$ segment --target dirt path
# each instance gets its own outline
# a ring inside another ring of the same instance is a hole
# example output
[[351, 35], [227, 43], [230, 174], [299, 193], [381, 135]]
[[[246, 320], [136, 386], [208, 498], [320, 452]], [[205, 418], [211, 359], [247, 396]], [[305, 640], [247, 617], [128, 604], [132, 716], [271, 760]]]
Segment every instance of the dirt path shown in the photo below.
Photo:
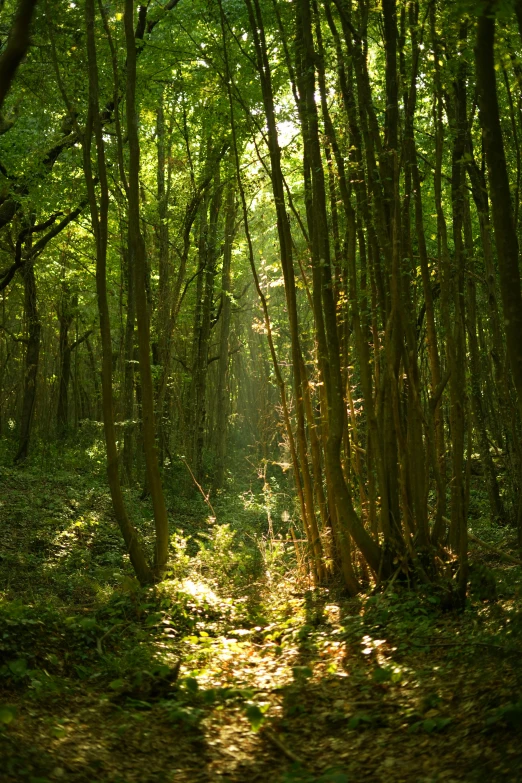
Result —
[[229, 629], [226, 636], [193, 635], [183, 641], [184, 663], [178, 685], [158, 699], [137, 688], [125, 695], [129, 683], [100, 688], [92, 676], [81, 689], [75, 682], [58, 697], [32, 702], [18, 694], [18, 716], [0, 738], [4, 769], [0, 776], [2, 783], [64, 780], [79, 783], [166, 783], [198, 781], [332, 781], [373, 781], [430, 783], [437, 781], [520, 781], [522, 772], [522, 704], [516, 698], [520, 691], [519, 659], [492, 642], [458, 644], [458, 636], [466, 631], [464, 618], [443, 617], [429, 620], [430, 637], [397, 635], [397, 627], [389, 628], [390, 638], [378, 626], [372, 635], [353, 602], [335, 602], [326, 594], [317, 599], [291, 598], [281, 604], [278, 621], [256, 629]]
[[[224, 528], [203, 564], [176, 551], [173, 558], [191, 573], [142, 592], [131, 577], [111, 516], [109, 500], [98, 486], [69, 471], [5, 471], [0, 476], [0, 490], [9, 503], [0, 504], [0, 783], [187, 783], [221, 781], [232, 783], [438, 783], [519, 783], [522, 779], [522, 633], [521, 568], [501, 563], [491, 553], [475, 552], [497, 579], [498, 600], [492, 600], [487, 579], [477, 570], [465, 613], [442, 613], [438, 595], [392, 586], [386, 593], [353, 601], [329, 590], [307, 591], [290, 571], [286, 578], [255, 578], [240, 566], [257, 553], [231, 549], [230, 534]], [[142, 536], [147, 537], [147, 508], [135, 500], [135, 512], [143, 515]], [[173, 682], [176, 661], [181, 661], [179, 677]], [[250, 531], [256, 518], [243, 520]], [[200, 531], [200, 514], [193, 525]]]

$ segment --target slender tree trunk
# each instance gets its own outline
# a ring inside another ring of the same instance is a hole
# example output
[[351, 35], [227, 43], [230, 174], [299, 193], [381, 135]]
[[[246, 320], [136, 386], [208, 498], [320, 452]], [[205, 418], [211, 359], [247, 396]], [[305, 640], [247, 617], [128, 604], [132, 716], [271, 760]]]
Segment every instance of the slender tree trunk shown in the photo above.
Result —
[[[257, 292], [262, 306], [269, 347], [282, 405], [285, 426], [289, 443], [302, 520], [310, 547], [312, 570], [315, 583], [321, 583], [325, 574], [322, 546], [313, 503], [313, 491], [308, 463], [301, 373], [301, 356], [295, 297], [295, 282], [292, 258], [292, 243], [289, 223], [285, 208], [284, 187], [274, 108], [271, 79], [260, 7], [257, 1], [246, 0], [247, 7], [256, 50], [256, 62], [261, 82], [268, 128], [268, 139], [272, 172], [272, 185], [276, 208], [278, 234], [291, 334], [291, 350], [294, 386], [296, 397], [297, 433], [294, 439], [287, 399], [285, 382], [281, 373], [272, 337], [272, 333], [266, 298], [262, 290], [256, 268], [252, 241], [248, 225], [248, 210], [241, 177], [236, 128], [231, 88], [231, 76], [225, 44], [225, 54], [228, 79], [227, 83], [237, 179], [248, 246], [250, 264]], [[225, 43], [225, 18], [222, 5], [220, 1], [222, 36]], [[358, 586], [352, 582], [351, 589], [357, 593]]]
[[[494, 50], [495, 22], [493, 4], [488, 3], [478, 22], [476, 53], [476, 69], [483, 140], [486, 156], [501, 290], [508, 355], [518, 400], [519, 414], [522, 419], [522, 298], [519, 259], [519, 246], [513, 216], [512, 204], [500, 118], [496, 81]], [[522, 501], [519, 497], [518, 530], [518, 543], [522, 548]]]
[[124, 278], [126, 282], [127, 294], [124, 340], [124, 355], [123, 410], [124, 422], [122, 458], [125, 482], [132, 487], [134, 476], [134, 462], [136, 441], [135, 432], [135, 374], [134, 370], [135, 334], [135, 281], [134, 260], [131, 243], [127, 241], [125, 257], [122, 262], [124, 266]]
[[489, 441], [487, 431], [481, 387], [483, 381], [482, 376], [479, 346], [477, 336], [476, 289], [475, 281], [470, 275], [467, 282], [468, 292], [468, 341], [470, 356], [470, 375], [471, 401], [478, 441], [479, 450], [487, 488], [492, 519], [498, 522], [504, 521], [505, 514], [498, 484], [495, 468], [489, 448]]
[[59, 379], [59, 393], [57, 411], [57, 429], [59, 436], [63, 438], [67, 434], [69, 422], [68, 411], [69, 407], [68, 390], [71, 372], [71, 352], [68, 335], [69, 326], [65, 318], [61, 317], [60, 322], [59, 355], [60, 370]]
[[[143, 548], [136, 531], [127, 514], [119, 479], [118, 454], [114, 422], [112, 376], [112, 343], [106, 279], [109, 195], [103, 134], [100, 118], [100, 110], [98, 92], [98, 71], [96, 53], [94, 0], [86, 0], [85, 8], [87, 40], [89, 90], [89, 108], [83, 142], [84, 169], [93, 229], [96, 243], [96, 283], [102, 353], [102, 405], [107, 456], [108, 481], [115, 515], [128, 550], [131, 562], [140, 583], [144, 585], [154, 582], [154, 574], [147, 562]], [[100, 183], [101, 195], [99, 205], [97, 200], [91, 160], [92, 134], [94, 130], [98, 161], [98, 175]]]
[[312, 247], [314, 289], [313, 293], [314, 311], [319, 350], [319, 361], [321, 365], [328, 401], [328, 436], [326, 454], [336, 502], [336, 508], [343, 536], [352, 536], [372, 569], [377, 573], [382, 565], [380, 548], [365, 529], [355, 511], [350, 493], [343, 473], [341, 461], [341, 447], [346, 416], [340, 362], [340, 349], [335, 305], [332, 286], [324, 172], [319, 141], [317, 107], [315, 103], [314, 51], [309, 0], [301, 0], [298, 7], [298, 23], [301, 27], [302, 43], [302, 69], [303, 99], [306, 115], [306, 126], [303, 130], [305, 145], [309, 146], [312, 175], [313, 220]]
[[322, 545], [315, 515], [312, 486], [307, 451], [301, 371], [301, 355], [299, 325], [296, 296], [295, 275], [293, 263], [292, 240], [289, 219], [286, 211], [284, 181], [281, 165], [281, 151], [279, 146], [270, 67], [266, 44], [262, 14], [258, 0], [246, 0], [256, 53], [257, 66], [260, 77], [266, 118], [268, 127], [268, 142], [271, 166], [271, 176], [277, 219], [277, 226], [291, 337], [291, 353], [294, 384], [297, 425], [296, 438], [299, 462], [302, 470], [303, 487], [313, 550], [319, 581], [323, 578], [323, 560]]
[[[167, 165], [167, 143], [164, 110], [164, 96], [162, 91], [158, 102], [156, 131], [157, 139], [157, 180], [158, 226], [158, 252], [159, 284], [157, 322], [158, 344], [158, 356], [162, 371], [162, 375], [168, 376], [170, 371], [169, 330], [170, 300], [170, 267], [168, 211], [168, 194], [165, 179]], [[161, 375], [157, 391], [157, 428], [159, 437], [160, 457], [160, 462], [163, 463], [168, 434], [167, 422], [165, 418], [165, 398], [166, 384], [161, 384]]]
[[[69, 424], [69, 398], [68, 394], [71, 371], [71, 357], [72, 351], [69, 339], [69, 331], [74, 318], [74, 314], [77, 307], [77, 297], [71, 295], [67, 281], [62, 278], [61, 294], [58, 306], [58, 316], [60, 328], [59, 341], [59, 392], [57, 410], [57, 435], [62, 438], [66, 436]], [[65, 276], [65, 266], [62, 272]]]
[[[58, 432], [60, 437], [65, 437], [69, 429], [69, 387], [71, 375], [71, 371], [72, 357], [73, 353], [82, 343], [86, 341], [92, 332], [92, 328], [77, 338], [73, 343], [69, 343], [68, 334], [64, 327], [62, 321], [60, 333], [60, 369], [59, 392], [57, 415]], [[77, 355], [75, 353], [75, 364], [76, 362], [74, 385], [78, 388]], [[75, 427], [79, 416], [75, 415]], [[78, 399], [75, 403], [75, 409], [78, 405]], [[82, 407], [84, 401], [82, 397]]]
[[15, 462], [22, 462], [27, 458], [28, 454], [36, 400], [36, 389], [40, 351], [41, 324], [37, 304], [36, 282], [33, 261], [29, 258], [22, 267], [22, 274], [24, 285], [24, 312], [27, 331], [26, 349], [24, 364], [24, 382], [18, 451], [15, 456]]
[[146, 282], [147, 276], [144, 239], [140, 228], [140, 190], [139, 186], [140, 154], [136, 100], [136, 44], [133, 25], [134, 9], [133, 0], [126, 0], [124, 17], [127, 59], [126, 105], [127, 131], [129, 140], [128, 215], [130, 229], [129, 234], [129, 249], [132, 254], [135, 266], [136, 308], [140, 373], [142, 397], [142, 427], [147, 477], [154, 513], [156, 534], [154, 567], [157, 578], [163, 577], [168, 561], [169, 541], [168, 518], [163, 491], [155, 442], [154, 398], [150, 354], [150, 323], [148, 307]]
[[193, 363], [193, 430], [192, 434], [193, 440], [192, 458], [194, 474], [200, 483], [203, 478], [203, 452], [207, 411], [207, 388], [209, 349], [211, 330], [211, 321], [214, 299], [214, 290], [215, 270], [218, 253], [218, 229], [222, 198], [223, 187], [220, 181], [219, 168], [216, 173], [213, 196], [210, 201], [208, 229], [202, 243], [201, 251], [203, 255], [200, 263], [202, 267], [202, 296], [200, 306], [200, 322], [195, 337], [195, 353]]
[[215, 445], [216, 463], [214, 482], [214, 488], [223, 488], [225, 477], [225, 467], [227, 440], [229, 404], [229, 395], [227, 385], [229, 362], [229, 340], [231, 317], [231, 267], [235, 220], [237, 211], [235, 186], [229, 185], [227, 190], [225, 224], [225, 231], [223, 261], [221, 277], [221, 322], [220, 331], [217, 388], [217, 404], [215, 428], [216, 447]]

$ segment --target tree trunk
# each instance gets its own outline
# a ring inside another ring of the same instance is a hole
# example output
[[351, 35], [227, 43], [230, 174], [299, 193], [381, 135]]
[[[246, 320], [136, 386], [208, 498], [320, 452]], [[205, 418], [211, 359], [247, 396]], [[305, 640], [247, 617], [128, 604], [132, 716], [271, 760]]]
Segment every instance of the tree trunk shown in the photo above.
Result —
[[219, 168], [216, 172], [213, 195], [210, 201], [208, 226], [202, 241], [200, 251], [202, 255], [200, 262], [202, 281], [202, 294], [200, 312], [200, 321], [195, 336], [195, 352], [193, 362], [193, 430], [192, 467], [195, 477], [201, 482], [203, 478], [203, 453], [206, 418], [208, 364], [211, 329], [211, 318], [213, 309], [215, 270], [218, 252], [218, 226], [221, 207], [223, 187], [220, 181]]
[[[519, 412], [522, 418], [522, 299], [518, 241], [513, 216], [512, 204], [500, 118], [496, 81], [494, 50], [495, 22], [493, 4], [488, 3], [478, 22], [476, 53], [476, 66], [480, 113], [487, 164], [502, 299], [508, 356], [518, 400]], [[518, 532], [518, 543], [522, 548], [522, 501], [519, 497]]]
[[167, 155], [167, 140], [165, 127], [164, 104], [164, 96], [162, 90], [157, 110], [157, 122], [156, 126], [157, 144], [157, 180], [158, 226], [158, 256], [159, 278], [157, 321], [158, 347], [158, 357], [162, 370], [156, 391], [157, 401], [157, 427], [159, 439], [160, 457], [160, 463], [163, 463], [167, 444], [168, 430], [165, 411], [166, 399], [165, 388], [161, 382], [161, 376], [168, 377], [170, 370], [169, 332], [170, 298], [170, 274], [168, 208], [168, 194], [165, 179]]
[[227, 439], [229, 404], [229, 395], [227, 385], [229, 362], [229, 339], [231, 316], [231, 271], [232, 249], [234, 237], [234, 229], [237, 210], [236, 203], [236, 189], [233, 185], [229, 185], [227, 193], [226, 206], [224, 247], [221, 280], [221, 320], [219, 346], [218, 375], [217, 384], [217, 404], [215, 428], [215, 455], [216, 463], [214, 481], [214, 488], [222, 488], [225, 480], [225, 466]]
[[301, 0], [298, 7], [298, 22], [302, 27], [302, 77], [303, 91], [302, 98], [306, 115], [306, 125], [303, 129], [305, 146], [309, 147], [312, 176], [313, 221], [312, 234], [313, 279], [314, 285], [313, 295], [314, 311], [319, 350], [319, 358], [328, 401], [328, 436], [326, 452], [337, 511], [343, 537], [352, 536], [372, 569], [377, 573], [382, 565], [380, 548], [365, 529], [355, 511], [350, 493], [343, 473], [341, 461], [341, 447], [346, 417], [340, 363], [340, 349], [335, 305], [332, 286], [326, 205], [326, 192], [319, 140], [317, 108], [315, 101], [314, 54], [309, 0]]
[[134, 261], [131, 243], [129, 240], [130, 224], [127, 234], [127, 245], [125, 257], [122, 261], [124, 268], [124, 277], [127, 289], [126, 313], [124, 339], [124, 368], [123, 391], [123, 415], [124, 419], [122, 460], [125, 484], [132, 486], [134, 475], [134, 461], [136, 440], [135, 435], [135, 375], [134, 368], [136, 303], [135, 290], [135, 280]]
[[[112, 343], [106, 279], [109, 195], [103, 134], [101, 122], [98, 92], [98, 73], [96, 53], [94, 0], [86, 0], [85, 10], [87, 37], [89, 92], [89, 108], [83, 142], [83, 161], [93, 229], [96, 243], [96, 283], [102, 353], [102, 405], [107, 456], [108, 481], [115, 515], [129, 553], [137, 578], [142, 585], [154, 582], [154, 574], [147, 563], [141, 542], [127, 514], [120, 483], [118, 465], [118, 454], [114, 422], [112, 376]], [[101, 192], [100, 202], [97, 201], [91, 159], [92, 135], [94, 129], [98, 161], [98, 174]]]
[[281, 165], [281, 151], [279, 146], [270, 67], [267, 50], [262, 14], [258, 0], [246, 0], [256, 53], [257, 68], [261, 79], [264, 106], [268, 129], [268, 142], [271, 166], [271, 178], [277, 218], [277, 227], [291, 338], [291, 351], [297, 423], [296, 442], [299, 462], [302, 472], [303, 489], [314, 561], [317, 571], [317, 577], [321, 582], [324, 572], [322, 546], [314, 508], [314, 498], [307, 451], [301, 370], [301, 355], [299, 322], [297, 310], [295, 275], [293, 264], [292, 239], [289, 219], [286, 211], [284, 181]]
[[154, 397], [150, 356], [150, 328], [146, 284], [147, 276], [144, 240], [140, 228], [140, 191], [139, 186], [140, 154], [136, 100], [136, 44], [133, 27], [134, 5], [133, 0], [126, 0], [124, 17], [127, 59], [126, 112], [129, 144], [128, 211], [129, 227], [129, 250], [132, 254], [135, 266], [136, 308], [140, 373], [142, 396], [142, 426], [148, 485], [150, 491], [154, 513], [156, 534], [154, 567], [157, 578], [162, 578], [168, 562], [169, 541], [168, 518], [163, 492], [155, 441]]
[[60, 328], [59, 341], [59, 392], [57, 410], [57, 434], [61, 439], [67, 435], [69, 421], [68, 416], [69, 403], [68, 394], [71, 371], [71, 346], [69, 342], [69, 330], [74, 317], [74, 312], [77, 306], [77, 297], [71, 296], [67, 282], [63, 278], [60, 301], [58, 307], [58, 316]]
[[19, 65], [23, 59], [30, 45], [30, 40], [29, 33], [33, 15], [37, 0], [20, 0], [14, 23], [2, 55], [0, 59], [0, 109], [9, 90]]
[[37, 304], [36, 284], [33, 261], [29, 258], [22, 267], [22, 274], [24, 285], [24, 310], [27, 333], [25, 359], [24, 384], [18, 449], [14, 460], [16, 463], [24, 461], [28, 455], [36, 398], [36, 388], [40, 350], [41, 324]]

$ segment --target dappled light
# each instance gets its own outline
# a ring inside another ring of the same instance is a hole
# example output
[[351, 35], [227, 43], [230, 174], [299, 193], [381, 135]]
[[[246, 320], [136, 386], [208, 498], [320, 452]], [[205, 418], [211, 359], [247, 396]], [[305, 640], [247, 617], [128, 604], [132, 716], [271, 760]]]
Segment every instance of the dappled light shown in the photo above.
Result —
[[146, 0], [0, 0], [0, 783], [519, 783], [522, 779], [522, 186], [522, 0]]
[[[13, 500], [0, 509], [4, 543], [0, 569], [4, 597], [0, 606], [0, 633], [2, 640], [2, 732], [0, 736], [5, 780], [152, 781], [158, 775], [174, 781], [265, 778], [290, 781], [373, 779], [408, 780], [472, 780], [477, 767], [499, 780], [516, 780], [520, 762], [518, 676], [522, 625], [518, 591], [520, 568], [494, 564], [499, 598], [493, 603], [472, 597], [465, 615], [441, 614], [437, 593], [395, 586], [373, 595], [350, 599], [337, 587], [310, 590], [296, 570], [295, 549], [282, 549], [267, 562], [257, 548], [267, 530], [263, 486], [244, 503], [244, 492], [215, 500], [217, 520], [202, 530], [206, 504], [198, 492], [178, 500], [166, 482], [170, 508], [185, 514], [185, 531], [172, 537], [173, 573], [155, 587], [142, 589], [132, 575], [112, 523], [102, 475], [54, 473], [56, 456], [48, 476], [35, 469], [2, 468], [2, 488]], [[247, 550], [232, 541], [248, 529]], [[150, 534], [147, 505], [143, 514], [142, 536]], [[237, 557], [250, 558], [243, 572]], [[204, 549], [193, 548], [203, 532]], [[78, 467], [85, 465], [79, 452], [73, 460]], [[234, 519], [234, 506], [248, 517]]]

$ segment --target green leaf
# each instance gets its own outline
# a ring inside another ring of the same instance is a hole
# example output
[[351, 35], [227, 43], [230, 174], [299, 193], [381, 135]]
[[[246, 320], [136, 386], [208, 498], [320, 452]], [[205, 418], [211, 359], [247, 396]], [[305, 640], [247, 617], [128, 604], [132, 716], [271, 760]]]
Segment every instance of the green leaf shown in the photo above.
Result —
[[437, 731], [441, 731], [442, 730], [452, 722], [452, 718], [440, 718], [438, 719], [437, 720]]
[[14, 719], [16, 715], [16, 708], [2, 705], [0, 707], [0, 724], [5, 725], [9, 725]]
[[24, 676], [27, 670], [27, 661], [24, 659], [17, 659], [10, 662], [8, 666], [12, 674], [18, 677]]
[[262, 724], [265, 719], [265, 717], [259, 706], [255, 705], [249, 705], [245, 712], [246, 716], [249, 721], [251, 726], [254, 731], [258, 731]]
[[292, 668], [293, 674], [295, 679], [310, 679], [313, 675], [313, 670], [308, 666], [296, 666]]
[[203, 694], [203, 697], [205, 704], [214, 704], [216, 700], [217, 696], [217, 694], [216, 689], [212, 688], [205, 690]]
[[144, 709], [148, 710], [152, 709], [152, 705], [148, 702], [137, 699], [129, 698], [125, 701], [127, 705], [138, 709]]
[[328, 770], [322, 774], [320, 778], [317, 779], [317, 783], [349, 783], [349, 778], [345, 773], [335, 770]]
[[499, 711], [499, 717], [507, 722], [510, 727], [517, 728], [522, 726], [522, 700], [515, 703], [509, 704], [503, 707]]
[[197, 679], [192, 677], [184, 678], [184, 682], [187, 689], [190, 693], [194, 694], [198, 691], [199, 687], [199, 685]]
[[162, 705], [166, 708], [169, 719], [174, 723], [183, 723], [192, 727], [196, 726], [203, 716], [203, 711], [189, 706], [185, 706], [177, 702], [173, 703], [168, 703], [162, 702]]
[[413, 733], [417, 733], [421, 730], [430, 733], [441, 731], [452, 722], [452, 718], [434, 718], [432, 719], [426, 719], [421, 721], [417, 721], [410, 726], [409, 732]]
[[89, 630], [93, 629], [96, 625], [97, 624], [95, 619], [93, 618], [83, 618], [79, 621], [78, 625], [84, 630]]
[[52, 728], [52, 733], [54, 737], [59, 738], [63, 738], [67, 733], [66, 729], [62, 726], [56, 726]]
[[383, 667], [378, 667], [373, 670], [372, 677], [373, 681], [377, 683], [383, 683], [391, 681], [393, 675], [393, 671], [391, 668]]
[[359, 715], [357, 716], [352, 716], [349, 720], [347, 724], [348, 729], [354, 730], [359, 728], [365, 724], [372, 724], [372, 718], [367, 715]]

